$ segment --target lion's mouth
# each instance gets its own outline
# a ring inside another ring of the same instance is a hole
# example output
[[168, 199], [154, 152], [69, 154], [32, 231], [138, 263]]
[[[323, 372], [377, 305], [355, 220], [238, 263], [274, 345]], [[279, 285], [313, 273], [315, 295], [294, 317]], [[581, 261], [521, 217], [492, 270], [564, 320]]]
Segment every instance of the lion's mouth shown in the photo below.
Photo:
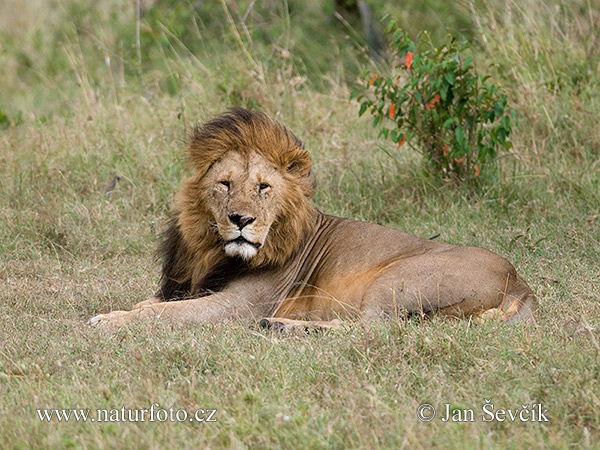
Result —
[[262, 246], [261, 245], [260, 243], [256, 243], [249, 241], [242, 236], [241, 235], [237, 238], [226, 242], [225, 245], [233, 244], [244, 245], [242, 244], [247, 244], [252, 246], [257, 249]]

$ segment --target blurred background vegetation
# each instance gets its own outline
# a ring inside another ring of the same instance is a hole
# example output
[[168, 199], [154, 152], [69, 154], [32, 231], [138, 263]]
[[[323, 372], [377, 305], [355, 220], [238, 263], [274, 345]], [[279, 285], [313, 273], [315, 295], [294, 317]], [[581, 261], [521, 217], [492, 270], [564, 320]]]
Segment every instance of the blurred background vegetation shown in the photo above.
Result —
[[[112, 96], [116, 102], [125, 100], [123, 93], [138, 92], [151, 103], [160, 95], [193, 97], [191, 85], [201, 85], [222, 98], [223, 104], [241, 104], [260, 108], [262, 100], [248, 91], [256, 79], [273, 84], [282, 79], [292, 80], [292, 89], [328, 92], [332, 85], [353, 84], [365, 68], [373, 65], [367, 43], [377, 41], [384, 56], [387, 48], [380, 36], [373, 37], [384, 14], [394, 15], [414, 39], [422, 30], [429, 33], [435, 45], [448, 33], [470, 40], [475, 47], [475, 63], [511, 92], [510, 98], [523, 118], [522, 129], [535, 130], [536, 142], [569, 148], [583, 158], [599, 152], [598, 128], [590, 122], [597, 111], [599, 49], [597, 0], [562, 2], [467, 1], [449, 2], [435, 0], [396, 2], [377, 0], [362, 2], [351, 0], [309, 1], [294, 0], [242, 1], [143, 0], [137, 3], [106, 0], [94, 2], [29, 0], [3, 0], [0, 21], [0, 63], [3, 67], [0, 86], [0, 125], [17, 124], [26, 118], [42, 120], [57, 113], [65, 117], [75, 113], [80, 95], [88, 103]], [[369, 17], [360, 8], [368, 3]]]
[[[333, 75], [336, 81], [354, 80], [366, 62], [365, 47], [369, 37], [365, 35], [357, 0], [307, 1], [242, 1], [142, 0], [138, 7], [135, 2], [105, 0], [96, 2], [64, 1], [28, 1], [5, 0], [0, 31], [6, 74], [20, 80], [20, 90], [14, 90], [14, 83], [3, 83], [2, 96], [3, 109], [27, 92], [32, 107], [45, 108], [51, 99], [62, 105], [68, 101], [72, 70], [82, 69], [73, 65], [84, 64], [90, 87], [95, 88], [105, 85], [107, 75], [121, 82], [138, 81], [140, 74], [150, 77], [149, 83], [158, 83], [162, 89], [174, 95], [181, 91], [182, 85], [171, 65], [178, 59], [197, 59], [209, 72], [232, 71], [230, 62], [241, 57], [239, 45], [245, 45], [254, 58], [266, 70], [280, 68], [280, 59], [289, 59], [295, 75], [306, 76], [313, 88], [326, 89]], [[469, 37], [473, 34], [473, 24], [468, 8], [463, 4], [450, 5], [443, 1], [406, 2], [402, 4], [377, 0], [368, 3], [371, 15], [366, 24], [377, 27], [379, 20], [385, 13], [400, 17], [404, 26], [414, 34], [425, 28], [437, 39], [448, 32]], [[42, 92], [29, 92], [28, 86], [45, 84], [52, 88]]]

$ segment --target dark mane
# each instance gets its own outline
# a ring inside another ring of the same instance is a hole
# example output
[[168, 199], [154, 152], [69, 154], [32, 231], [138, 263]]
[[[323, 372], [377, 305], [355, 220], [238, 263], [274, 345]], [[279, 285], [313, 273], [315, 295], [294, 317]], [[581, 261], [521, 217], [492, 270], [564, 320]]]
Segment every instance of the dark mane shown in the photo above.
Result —
[[[233, 279], [260, 267], [283, 265], [288, 261], [314, 223], [317, 213], [311, 201], [315, 193], [316, 184], [312, 166], [312, 158], [299, 139], [283, 125], [271, 119], [265, 114], [234, 107], [221, 115], [196, 127], [189, 138], [187, 152], [193, 175], [185, 181], [175, 197], [173, 208], [175, 212], [162, 236], [157, 255], [162, 267], [161, 286], [156, 295], [163, 301], [194, 297], [221, 290]], [[257, 153], [282, 175], [280, 212], [261, 251], [251, 261], [243, 262], [225, 255], [222, 240], [215, 230], [213, 218], [207, 204], [206, 186], [203, 182], [210, 168], [230, 151], [237, 152], [247, 158]]]
[[155, 296], [161, 299], [161, 301], [167, 301], [179, 299], [187, 297], [191, 294], [191, 283], [189, 279], [185, 280], [185, 273], [182, 264], [187, 258], [187, 253], [184, 241], [177, 223], [177, 215], [170, 219], [168, 228], [161, 234], [160, 243], [157, 249], [156, 256], [162, 265], [161, 274], [160, 287]]

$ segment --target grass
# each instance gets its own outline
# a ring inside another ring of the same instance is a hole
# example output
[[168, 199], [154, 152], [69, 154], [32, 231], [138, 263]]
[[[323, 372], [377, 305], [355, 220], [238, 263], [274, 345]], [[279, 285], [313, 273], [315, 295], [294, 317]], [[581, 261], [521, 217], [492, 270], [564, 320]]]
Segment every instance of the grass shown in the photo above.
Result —
[[[227, 3], [233, 26], [219, 1], [197, 11], [185, 2], [158, 2], [140, 18], [140, 47], [136, 46], [136, 8], [107, 0], [86, 8], [69, 1], [52, 8], [44, 2], [30, 0], [19, 15], [16, 1], [0, 5], [0, 122], [0, 437], [0, 448], [160, 448], [164, 447], [339, 448], [533, 448], [600, 447], [600, 354], [598, 328], [600, 324], [600, 133], [595, 120], [600, 115], [598, 9], [586, 1], [541, 5], [532, 1], [462, 5], [447, 22], [476, 40], [476, 62], [504, 86], [519, 115], [512, 154], [498, 162], [499, 174], [483, 181], [478, 189], [444, 183], [424, 173], [419, 155], [406, 154], [379, 140], [348, 95], [366, 60], [356, 53], [361, 42], [344, 38], [345, 26], [326, 28], [332, 12], [318, 2], [258, 7], [247, 12], [247, 36], [240, 22], [251, 2]], [[129, 307], [155, 292], [159, 270], [152, 255], [167, 216], [172, 195], [187, 172], [183, 157], [184, 137], [190, 126], [234, 104], [258, 107], [281, 120], [305, 141], [315, 160], [319, 189], [316, 201], [321, 211], [372, 221], [426, 237], [439, 233], [442, 241], [487, 247], [512, 261], [537, 294], [542, 308], [537, 325], [524, 327], [435, 320], [363, 324], [321, 336], [293, 337], [267, 333], [242, 322], [206, 327], [138, 326], [112, 334], [85, 327], [85, 320], [97, 313]], [[42, 408], [148, 408], [155, 402], [166, 409], [216, 409], [217, 423], [41, 423], [35, 410]], [[481, 407], [491, 397], [496, 408], [516, 408], [541, 402], [551, 420], [546, 423], [482, 422]], [[475, 423], [418, 422], [415, 414], [420, 403], [475, 410]], [[407, 26], [438, 27], [446, 4], [426, 3], [437, 14], [428, 15], [410, 1], [405, 11], [433, 20], [408, 21]], [[387, 12], [385, 2], [373, 2], [377, 13]], [[116, 174], [120, 177], [113, 190], [104, 192]]]

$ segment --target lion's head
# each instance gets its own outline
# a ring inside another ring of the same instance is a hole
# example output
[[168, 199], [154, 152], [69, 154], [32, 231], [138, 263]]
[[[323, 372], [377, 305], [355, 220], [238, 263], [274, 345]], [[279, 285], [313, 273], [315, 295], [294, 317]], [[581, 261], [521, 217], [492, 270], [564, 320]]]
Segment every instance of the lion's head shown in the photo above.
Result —
[[311, 171], [312, 159], [299, 140], [283, 126], [262, 114], [240, 109], [234, 109], [194, 129], [188, 149], [188, 156], [196, 174], [187, 180], [176, 198], [175, 207], [178, 214], [178, 225], [186, 247], [185, 266], [193, 272], [185, 276], [194, 284], [215, 266], [228, 258], [234, 258], [249, 267], [283, 264], [299, 246], [303, 237], [314, 223], [316, 210], [310, 201], [315, 192], [314, 176]]

